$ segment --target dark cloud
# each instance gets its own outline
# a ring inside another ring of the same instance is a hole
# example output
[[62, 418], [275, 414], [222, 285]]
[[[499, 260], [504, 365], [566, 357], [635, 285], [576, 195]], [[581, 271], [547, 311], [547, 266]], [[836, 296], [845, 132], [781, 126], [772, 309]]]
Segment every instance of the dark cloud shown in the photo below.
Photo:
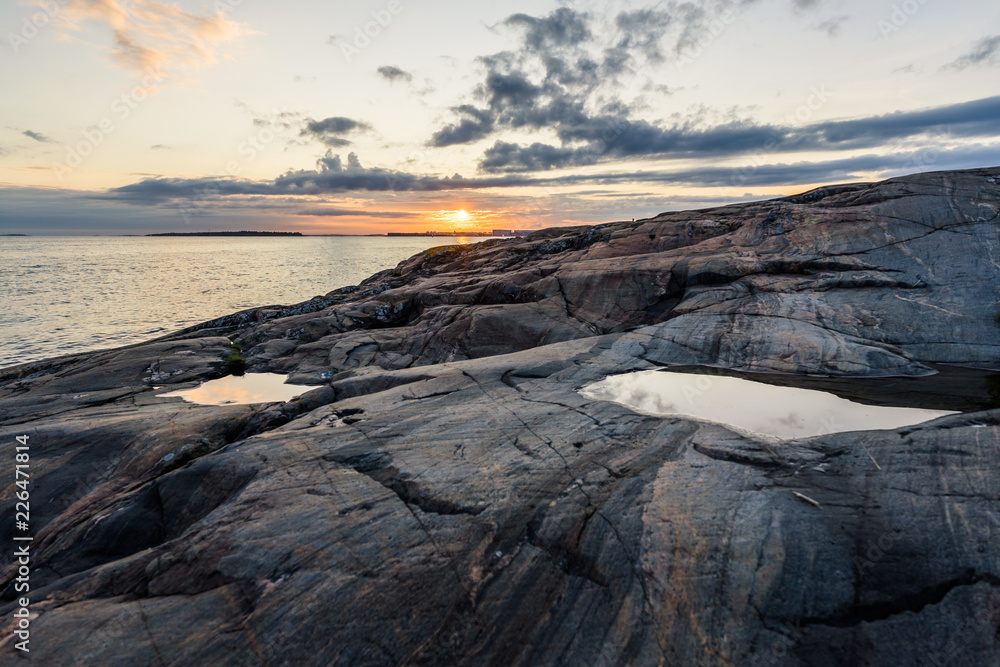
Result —
[[521, 13], [510, 16], [502, 22], [504, 26], [524, 29], [524, 44], [535, 51], [556, 47], [573, 46], [590, 40], [592, 36], [588, 23], [588, 15], [563, 6], [545, 17], [538, 18]]
[[[603, 160], [645, 155], [686, 157], [698, 154], [734, 154], [759, 150], [767, 142], [779, 142], [784, 150], [803, 150], [826, 143], [785, 128], [762, 125], [749, 120], [734, 120], [718, 127], [704, 127], [701, 120], [676, 120], [669, 127], [653, 120], [636, 118], [635, 105], [622, 97], [620, 88], [626, 79], [647, 77], [648, 65], [676, 59], [678, 66], [693, 59], [735, 21], [736, 12], [754, 4], [758, 0], [694, 0], [663, 2], [649, 8], [617, 12], [598, 26], [595, 16], [566, 6], [540, 17], [517, 13], [498, 24], [518, 32], [518, 48], [479, 58], [486, 71], [481, 83], [472, 91], [472, 101], [452, 108], [456, 118], [433, 133], [428, 143], [432, 148], [474, 143], [513, 132], [555, 135], [558, 142], [536, 141], [520, 147], [503, 138], [485, 151], [479, 167], [487, 173], [532, 171], [592, 164]], [[825, 8], [824, 0], [794, 0], [792, 6], [800, 12]], [[817, 26], [833, 36], [847, 17], [826, 19]], [[647, 81], [643, 90], [663, 90], [661, 82]]]
[[627, 106], [619, 102], [608, 103], [601, 93], [614, 90], [618, 81], [627, 75], [642, 73], [642, 63], [665, 58], [662, 46], [663, 30], [673, 22], [668, 9], [648, 9], [618, 13], [609, 25], [596, 32], [590, 28], [593, 18], [588, 14], [564, 6], [543, 17], [514, 14], [499, 25], [519, 32], [520, 42], [516, 50], [496, 53], [479, 59], [486, 71], [483, 80], [473, 92], [474, 104], [467, 103], [452, 108], [458, 119], [434, 133], [428, 144], [435, 147], [474, 143], [495, 133], [513, 130], [544, 130], [591, 123], [594, 108], [608, 112], [611, 106], [620, 114], [628, 114]]
[[944, 67], [947, 69], [962, 70], [971, 66], [987, 64], [985, 65], [993, 64], [996, 56], [1000, 55], [1000, 35], [990, 36], [977, 41], [969, 52]]
[[511, 171], [543, 171], [557, 167], [567, 166], [573, 164], [585, 164], [590, 162], [579, 159], [579, 154], [573, 149], [560, 148], [538, 142], [524, 147], [511, 143], [498, 141], [486, 151], [480, 165], [481, 169], [488, 172]]
[[820, 162], [777, 163], [757, 166], [752, 164], [735, 167], [710, 167], [691, 169], [660, 175], [664, 182], [703, 187], [783, 186], [820, 183], [829, 184], [862, 180], [864, 173], [877, 173], [881, 178], [933, 171], [966, 169], [1000, 165], [1000, 145], [973, 145], [943, 150], [931, 148], [880, 155], [872, 154]]
[[310, 120], [307, 124], [305, 130], [311, 133], [316, 134], [332, 133], [339, 134], [347, 133], [357, 129], [368, 129], [370, 126], [363, 122], [344, 117], [331, 117], [320, 121]]
[[23, 131], [23, 135], [28, 137], [36, 141], [44, 143], [56, 143], [53, 139], [41, 133], [30, 130]]
[[[453, 107], [456, 119], [433, 133], [428, 143], [432, 148], [468, 144], [512, 132], [556, 134], [558, 145], [535, 142], [518, 153], [505, 138], [487, 150], [480, 167], [488, 172], [523, 171], [594, 163], [604, 156], [640, 154], [652, 137], [658, 151], [675, 150], [668, 145], [689, 143], [690, 127], [665, 130], [648, 121], [634, 118], [632, 105], [623, 99], [620, 88], [626, 80], [648, 77], [648, 65], [679, 56], [688, 45], [695, 45], [724, 21], [733, 21], [729, 13], [756, 0], [705, 0], [690, 2], [666, 2], [650, 8], [617, 12], [596, 29], [594, 16], [565, 6], [541, 18], [516, 13], [499, 25], [518, 31], [519, 48], [479, 58], [485, 69], [483, 80], [473, 91], [472, 102]], [[712, 144], [717, 136], [744, 142], [747, 148], [759, 146], [767, 137], [769, 128], [755, 128], [753, 133], [732, 132], [732, 128], [718, 128], [708, 133], [704, 143]], [[663, 91], [661, 82], [647, 80], [643, 89]]]
[[484, 178], [468, 179], [456, 174], [450, 177], [420, 175], [381, 168], [364, 168], [354, 153], [349, 154], [346, 166], [338, 155], [328, 154], [320, 159], [315, 170], [288, 172], [274, 180], [273, 187], [284, 194], [299, 194], [359, 191], [434, 191], [457, 190], [507, 186], [526, 183], [528, 179], [518, 177]]
[[636, 50], [651, 61], [661, 61], [664, 57], [661, 40], [665, 31], [674, 21], [674, 15], [660, 10], [648, 9], [621, 12], [615, 18], [615, 25], [620, 35], [617, 42], [605, 52], [605, 66], [608, 72], [615, 72], [617, 64], [626, 65]]
[[153, 150], [172, 150], [172, 147], [167, 145], [162, 144], [152, 145], [151, 148]]
[[472, 143], [488, 136], [493, 132], [495, 120], [492, 113], [488, 110], [481, 110], [471, 105], [462, 105], [454, 108], [454, 112], [464, 117], [457, 123], [449, 125], [435, 133], [430, 144], [436, 147], [444, 147], [452, 145]]
[[676, 158], [733, 156], [752, 153], [773, 153], [803, 151], [872, 149], [893, 141], [925, 136], [971, 138], [1000, 136], [1000, 97], [916, 111], [894, 113], [852, 120], [819, 122], [803, 126], [757, 124], [752, 121], [734, 121], [707, 128], [695, 127], [686, 121], [664, 128], [644, 121], [630, 121], [622, 115], [612, 115], [559, 126], [556, 133], [563, 144], [556, 146], [539, 143], [523, 146], [499, 141], [486, 151], [479, 167], [487, 173], [508, 173], [538, 171], [562, 167], [587, 165], [610, 160], [643, 157]]
[[901, 139], [924, 134], [945, 134], [958, 137], [994, 137], [1000, 134], [1000, 95], [973, 101], [914, 111], [892, 113], [853, 120], [824, 122], [811, 125], [798, 131], [798, 135], [806, 135], [813, 131], [820, 133], [820, 146], [827, 145], [832, 148], [874, 147], [893, 139]]
[[317, 140], [330, 147], [336, 148], [350, 145], [351, 141], [344, 137], [348, 134], [370, 130], [371, 126], [365, 122], [343, 117], [331, 117], [319, 121], [308, 119], [300, 132], [300, 136]]
[[477, 178], [429, 176], [362, 166], [354, 154], [349, 155], [346, 166], [337, 155], [328, 154], [319, 160], [316, 169], [289, 172], [271, 181], [255, 181], [214, 178], [186, 179], [151, 178], [91, 198], [141, 205], [159, 204], [184, 209], [198, 209], [206, 202], [219, 202], [232, 197], [280, 197], [311, 196], [352, 192], [405, 192], [426, 193], [512, 187], [558, 187], [582, 184], [616, 185], [641, 183], [674, 184], [708, 187], [782, 186], [859, 180], [861, 174], [868, 172], [897, 175], [935, 170], [972, 168], [1000, 164], [1000, 144], [967, 146], [945, 150], [927, 149], [880, 155], [873, 154], [820, 162], [777, 163], [728, 167], [709, 167], [667, 171], [663, 170], [600, 174], [579, 174], [551, 177], [506, 176]]
[[363, 167], [354, 153], [349, 154], [346, 166], [339, 155], [328, 153], [317, 161], [316, 169], [287, 172], [272, 181], [257, 181], [217, 178], [178, 179], [174, 178], [149, 178], [137, 183], [113, 189], [99, 197], [141, 204], [215, 200], [221, 197], [242, 196], [313, 195], [350, 192], [434, 192], [528, 185], [538, 182], [529, 178], [513, 176], [478, 178], [465, 178], [458, 174], [448, 177], [421, 175], [376, 167], [372, 168]]
[[377, 69], [377, 73], [386, 80], [391, 82], [402, 81], [411, 82], [413, 78], [412, 74], [396, 66], [382, 66]]

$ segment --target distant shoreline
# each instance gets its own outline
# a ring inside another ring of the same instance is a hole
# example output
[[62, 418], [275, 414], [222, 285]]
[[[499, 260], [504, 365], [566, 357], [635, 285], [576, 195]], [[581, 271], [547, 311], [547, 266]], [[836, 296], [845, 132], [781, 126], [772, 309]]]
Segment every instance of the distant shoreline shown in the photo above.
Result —
[[255, 231], [208, 231], [204, 232], [178, 232], [147, 234], [148, 237], [170, 237], [183, 236], [187, 237], [220, 236], [269, 236], [292, 237], [301, 237], [304, 235], [300, 232]]

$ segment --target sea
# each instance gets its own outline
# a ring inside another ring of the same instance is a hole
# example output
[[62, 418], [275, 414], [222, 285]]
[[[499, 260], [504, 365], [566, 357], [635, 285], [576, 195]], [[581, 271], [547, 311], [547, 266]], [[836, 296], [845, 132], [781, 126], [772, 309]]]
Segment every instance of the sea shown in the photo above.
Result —
[[390, 268], [426, 248], [479, 241], [468, 237], [192, 237], [64, 237], [32, 236], [24, 237], [0, 237], [0, 368], [62, 355], [116, 347], [152, 339], [185, 327], [255, 306], [295, 304], [344, 286], [356, 285], [374, 273]]

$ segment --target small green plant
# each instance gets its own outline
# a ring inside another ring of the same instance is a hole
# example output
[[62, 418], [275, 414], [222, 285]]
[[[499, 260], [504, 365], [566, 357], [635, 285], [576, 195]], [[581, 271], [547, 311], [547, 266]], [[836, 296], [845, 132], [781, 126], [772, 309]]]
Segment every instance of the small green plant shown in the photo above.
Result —
[[229, 371], [234, 375], [243, 375], [245, 371], [245, 360], [242, 354], [242, 348], [240, 344], [232, 343], [224, 358], [228, 365]]
[[1000, 325], [1000, 312], [998, 312], [995, 316], [995, 320], [998, 325]]

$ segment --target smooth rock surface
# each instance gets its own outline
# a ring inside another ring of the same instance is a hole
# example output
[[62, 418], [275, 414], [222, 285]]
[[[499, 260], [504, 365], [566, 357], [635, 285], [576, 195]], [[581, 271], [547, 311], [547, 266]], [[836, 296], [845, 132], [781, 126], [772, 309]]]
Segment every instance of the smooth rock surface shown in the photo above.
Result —
[[[578, 389], [612, 374], [676, 364], [704, 364], [744, 370], [863, 376], [928, 374], [932, 363], [996, 367], [1000, 358], [999, 169], [917, 175], [876, 184], [841, 186], [782, 200], [657, 216], [651, 220], [538, 232], [530, 237], [428, 251], [366, 281], [295, 306], [275, 306], [228, 316], [147, 344], [0, 370], [0, 443], [30, 435], [33, 544], [31, 659], [41, 664], [78, 665], [1000, 665], [1000, 409], [956, 415], [906, 429], [827, 435], [774, 445], [705, 422], [650, 416], [580, 395]], [[251, 372], [280, 372], [314, 388], [286, 404], [201, 406], [154, 395], [153, 385], [181, 389], [223, 375], [229, 342], [241, 343]], [[15, 565], [4, 559], [2, 618], [13, 619]], [[0, 458], [1, 503], [13, 508], [13, 455]], [[13, 524], [0, 524], [0, 542], [12, 545]], [[0, 662], [14, 664], [9, 631]]]

